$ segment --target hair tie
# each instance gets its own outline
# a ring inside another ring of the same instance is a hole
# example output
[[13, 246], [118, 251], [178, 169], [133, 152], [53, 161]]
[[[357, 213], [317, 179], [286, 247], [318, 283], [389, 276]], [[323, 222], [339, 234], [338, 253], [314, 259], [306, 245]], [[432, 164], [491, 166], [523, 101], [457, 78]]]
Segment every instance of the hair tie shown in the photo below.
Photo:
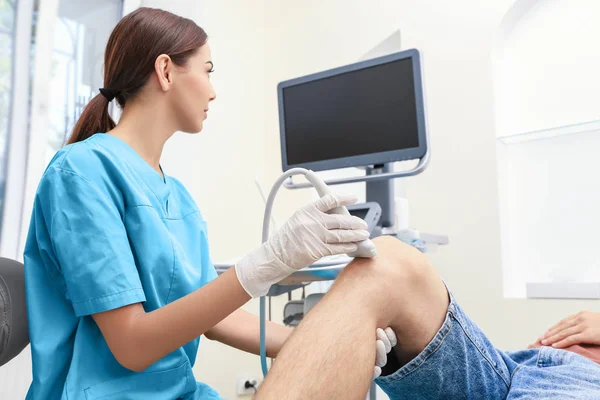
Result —
[[112, 90], [104, 88], [100, 88], [99, 90], [102, 95], [110, 102], [116, 97], [116, 92]]

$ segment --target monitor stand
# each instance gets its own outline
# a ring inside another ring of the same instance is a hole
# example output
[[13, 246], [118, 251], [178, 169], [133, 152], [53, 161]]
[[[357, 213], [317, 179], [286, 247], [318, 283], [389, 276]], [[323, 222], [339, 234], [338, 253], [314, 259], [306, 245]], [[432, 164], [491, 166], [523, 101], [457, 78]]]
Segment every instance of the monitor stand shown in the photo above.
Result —
[[[393, 227], [395, 222], [395, 204], [394, 181], [393, 179], [386, 179], [388, 180], [366, 181], [366, 202], [377, 202], [381, 207], [382, 213], [379, 225], [383, 228]], [[366, 174], [367, 176], [393, 172], [393, 163], [387, 163], [370, 166], [366, 168]]]

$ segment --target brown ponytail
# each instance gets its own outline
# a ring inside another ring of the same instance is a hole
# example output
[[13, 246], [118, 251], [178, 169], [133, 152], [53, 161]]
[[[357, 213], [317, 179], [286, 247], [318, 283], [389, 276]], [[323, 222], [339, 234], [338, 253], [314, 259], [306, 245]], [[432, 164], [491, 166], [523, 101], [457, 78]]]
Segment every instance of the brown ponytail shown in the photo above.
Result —
[[102, 94], [98, 94], [87, 104], [75, 125], [69, 139], [68, 144], [78, 142], [86, 139], [97, 132], [106, 132], [114, 128], [116, 125], [109, 114], [108, 108], [109, 102]]
[[[156, 58], [162, 54], [169, 55], [175, 64], [184, 66], [190, 56], [194, 54], [208, 40], [205, 31], [192, 21], [163, 10], [148, 8], [140, 8], [121, 19], [110, 35], [104, 57], [104, 89], [115, 94], [115, 98], [121, 108], [125, 107], [127, 101], [134, 97], [146, 83], [149, 76], [153, 71]], [[102, 94], [98, 94], [87, 104], [75, 125], [67, 144], [82, 141], [99, 132], [107, 132], [116, 126], [108, 112], [109, 100]]]

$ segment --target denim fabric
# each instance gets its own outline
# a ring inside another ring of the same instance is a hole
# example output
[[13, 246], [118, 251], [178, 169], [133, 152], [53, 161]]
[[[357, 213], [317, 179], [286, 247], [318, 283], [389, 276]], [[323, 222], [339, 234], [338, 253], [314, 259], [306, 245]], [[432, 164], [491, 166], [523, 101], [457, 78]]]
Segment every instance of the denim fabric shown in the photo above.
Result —
[[506, 361], [516, 366], [512, 375], [511, 386], [507, 400], [550, 399], [561, 400], [566, 399], [589, 400], [600, 400], [600, 365], [578, 354], [571, 352], [550, 347], [540, 347], [542, 348], [505, 353]]
[[[450, 292], [450, 302], [445, 320], [433, 339], [417, 357], [388, 375], [377, 378], [376, 382], [392, 400], [401, 399], [419, 400], [424, 399], [503, 399], [514, 400], [537, 399], [596, 399], [600, 399], [600, 366], [587, 358], [571, 352], [545, 347], [514, 352], [504, 352], [495, 348], [480, 329], [467, 317]], [[393, 357], [393, 350], [389, 356]]]

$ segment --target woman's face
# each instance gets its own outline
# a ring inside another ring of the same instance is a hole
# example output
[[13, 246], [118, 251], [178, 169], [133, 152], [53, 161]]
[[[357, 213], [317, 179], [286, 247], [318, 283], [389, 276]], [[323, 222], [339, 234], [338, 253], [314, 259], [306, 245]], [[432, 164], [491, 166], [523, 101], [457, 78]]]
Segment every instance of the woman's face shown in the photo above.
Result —
[[207, 117], [210, 102], [216, 98], [216, 94], [210, 81], [209, 75], [213, 68], [210, 49], [208, 44], [205, 44], [192, 56], [188, 60], [186, 66], [181, 68], [176, 68], [177, 72], [177, 76], [173, 86], [173, 91], [172, 96], [175, 115], [177, 119], [180, 130], [187, 133], [197, 133], [201, 131], [203, 127], [203, 122]]

